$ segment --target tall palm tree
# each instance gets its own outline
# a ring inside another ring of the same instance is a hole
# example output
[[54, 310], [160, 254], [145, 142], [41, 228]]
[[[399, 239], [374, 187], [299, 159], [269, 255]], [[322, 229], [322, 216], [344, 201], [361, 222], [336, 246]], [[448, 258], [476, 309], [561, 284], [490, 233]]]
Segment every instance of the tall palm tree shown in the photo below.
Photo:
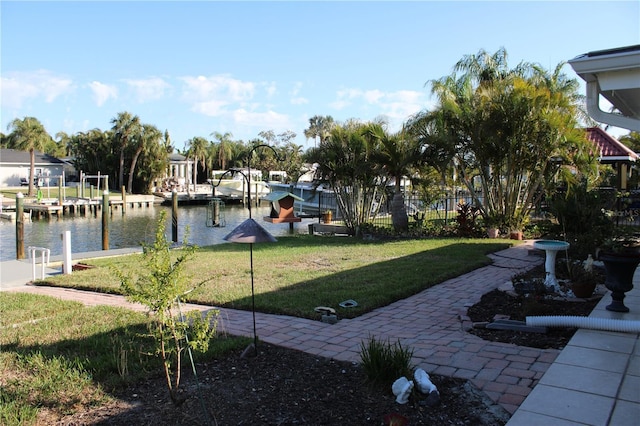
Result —
[[35, 151], [43, 151], [46, 145], [53, 140], [44, 127], [35, 117], [26, 117], [23, 119], [15, 119], [8, 124], [8, 129], [11, 133], [8, 136], [11, 146], [15, 149], [28, 151], [30, 155], [30, 169], [28, 195], [35, 196], [34, 184], [35, 170]]
[[135, 139], [136, 149], [132, 159], [129, 173], [127, 191], [132, 194], [133, 190], [133, 181], [135, 169], [139, 156], [144, 152], [152, 150], [154, 146], [159, 144], [163, 136], [159, 129], [155, 126], [148, 124], [142, 124], [142, 131], [138, 138]]
[[229, 132], [221, 133], [216, 131], [211, 133], [211, 134], [217, 142], [215, 144], [215, 155], [218, 161], [218, 165], [221, 170], [226, 170], [228, 160], [232, 157], [233, 153], [232, 139], [233, 135]]
[[320, 146], [329, 135], [331, 130], [335, 125], [334, 119], [330, 116], [323, 116], [315, 115], [309, 119], [309, 128], [304, 131], [304, 134], [307, 139], [313, 138], [315, 143], [314, 145], [317, 147], [319, 142]]
[[163, 147], [167, 153], [172, 153], [174, 149], [168, 129], [167, 131], [166, 129], [163, 136], [162, 145]]
[[197, 178], [198, 162], [200, 161], [204, 169], [205, 166], [206, 156], [208, 151], [209, 141], [202, 137], [194, 137], [188, 141], [188, 156], [194, 158], [193, 184], [196, 185], [197, 183]]
[[134, 139], [139, 137], [142, 130], [142, 126], [138, 116], [125, 111], [118, 113], [116, 117], [111, 120], [113, 135], [114, 133], [114, 141], [120, 153], [118, 171], [118, 187], [121, 188], [124, 184], [125, 152]]

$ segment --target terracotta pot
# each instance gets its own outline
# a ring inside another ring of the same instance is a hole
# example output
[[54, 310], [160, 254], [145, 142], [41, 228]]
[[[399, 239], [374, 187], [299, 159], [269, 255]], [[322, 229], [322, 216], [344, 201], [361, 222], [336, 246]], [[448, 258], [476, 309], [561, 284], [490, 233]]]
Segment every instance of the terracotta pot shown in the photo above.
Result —
[[523, 239], [523, 235], [522, 231], [511, 231], [510, 234], [510, 239], [515, 240], [521, 240]]
[[332, 221], [332, 213], [330, 210], [322, 215], [323, 222], [326, 223], [331, 223]]

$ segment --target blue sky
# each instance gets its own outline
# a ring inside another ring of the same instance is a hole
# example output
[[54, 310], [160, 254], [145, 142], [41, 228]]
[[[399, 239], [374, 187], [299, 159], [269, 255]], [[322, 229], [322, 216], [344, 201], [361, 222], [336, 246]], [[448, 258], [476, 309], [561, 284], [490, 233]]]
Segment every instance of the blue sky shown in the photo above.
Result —
[[[366, 121], [385, 115], [394, 130], [413, 113], [434, 106], [426, 81], [449, 75], [458, 59], [483, 49], [493, 53], [502, 46], [507, 50], [511, 67], [522, 61], [535, 62], [548, 69], [586, 52], [640, 43], [640, 1], [501, 1], [323, 2], [289, 1], [230, 2], [212, 1], [184, 2], [150, 1], [70, 2], [18, 2], [1, 0], [0, 59], [2, 133], [13, 119], [32, 115], [40, 120], [52, 136], [62, 130], [71, 134], [96, 128], [106, 130], [117, 113], [125, 110], [138, 115], [142, 121], [169, 131], [174, 145], [181, 150], [187, 140], [198, 135], [212, 140], [211, 132], [232, 132], [234, 139], [250, 140], [266, 129], [279, 133], [290, 130], [298, 134], [296, 142], [306, 148], [314, 144], [302, 135], [313, 115], [331, 115], [337, 122], [355, 118]], [[564, 72], [578, 79], [568, 64]], [[614, 136], [628, 133], [618, 129]]]

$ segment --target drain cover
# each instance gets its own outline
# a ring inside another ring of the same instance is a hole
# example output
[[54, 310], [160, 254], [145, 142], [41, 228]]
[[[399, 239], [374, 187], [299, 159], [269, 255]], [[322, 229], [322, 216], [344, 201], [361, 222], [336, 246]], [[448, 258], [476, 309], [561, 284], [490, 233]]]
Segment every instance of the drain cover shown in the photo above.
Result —
[[355, 301], [351, 299], [349, 299], [338, 304], [342, 307], [345, 308], [355, 307], [359, 304]]

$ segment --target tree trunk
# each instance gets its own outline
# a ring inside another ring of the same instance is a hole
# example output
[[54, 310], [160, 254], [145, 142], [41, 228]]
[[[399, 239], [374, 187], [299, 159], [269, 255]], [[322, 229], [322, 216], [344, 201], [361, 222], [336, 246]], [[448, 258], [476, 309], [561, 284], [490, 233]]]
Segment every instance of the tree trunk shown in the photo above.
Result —
[[30, 152], [30, 174], [29, 178], [28, 195], [30, 197], [35, 195], [34, 187], [35, 161], [35, 151], [32, 147], [29, 152]]
[[120, 189], [124, 184], [123, 179], [124, 181], [124, 149], [123, 147], [120, 151], [119, 169], [119, 173], [118, 186]]
[[130, 169], [128, 180], [128, 193], [132, 194], [133, 192], [132, 188], [134, 172], [137, 161], [142, 151], [142, 148], [139, 148], [136, 152], [132, 160], [132, 163]]

